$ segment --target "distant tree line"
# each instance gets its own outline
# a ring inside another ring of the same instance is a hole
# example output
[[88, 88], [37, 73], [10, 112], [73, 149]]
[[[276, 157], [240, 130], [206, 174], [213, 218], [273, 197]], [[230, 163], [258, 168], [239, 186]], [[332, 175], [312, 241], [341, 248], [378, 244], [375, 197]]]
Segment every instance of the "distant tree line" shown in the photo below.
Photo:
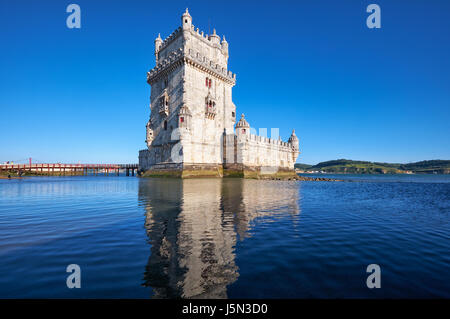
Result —
[[376, 173], [385, 174], [413, 172], [414, 173], [433, 173], [450, 174], [450, 160], [429, 160], [406, 164], [398, 163], [371, 162], [367, 161], [357, 161], [345, 159], [338, 159], [323, 162], [313, 165], [297, 163], [295, 165], [296, 169], [307, 171], [322, 171], [332, 173], [367, 173], [371, 174]]

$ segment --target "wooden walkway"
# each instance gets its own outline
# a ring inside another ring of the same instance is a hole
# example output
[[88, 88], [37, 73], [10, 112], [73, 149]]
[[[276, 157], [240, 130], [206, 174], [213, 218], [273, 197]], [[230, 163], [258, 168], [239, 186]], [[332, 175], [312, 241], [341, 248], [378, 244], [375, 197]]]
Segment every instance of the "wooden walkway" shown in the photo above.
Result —
[[0, 164], [0, 171], [16, 171], [20, 173], [27, 171], [40, 173], [44, 175], [47, 173], [50, 175], [59, 174], [66, 175], [86, 175], [90, 172], [94, 175], [102, 174], [102, 173], [106, 175], [113, 174], [119, 175], [119, 171], [125, 171], [127, 176], [134, 176], [138, 169], [138, 164], [73, 164], [51, 163], [39, 164]]

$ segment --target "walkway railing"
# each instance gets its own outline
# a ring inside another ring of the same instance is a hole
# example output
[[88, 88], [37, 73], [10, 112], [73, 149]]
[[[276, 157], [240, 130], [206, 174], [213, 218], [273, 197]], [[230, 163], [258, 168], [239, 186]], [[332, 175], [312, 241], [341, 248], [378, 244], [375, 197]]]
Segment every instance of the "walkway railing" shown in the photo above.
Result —
[[126, 170], [126, 177], [130, 175], [134, 176], [138, 169], [138, 164], [73, 164], [51, 163], [22, 164], [8, 164], [0, 164], [0, 171], [18, 171], [19, 173], [27, 171], [45, 174], [55, 174], [59, 173], [65, 175], [65, 173], [81, 175], [87, 175], [91, 171], [95, 175], [102, 173], [108, 175], [115, 172], [118, 176], [120, 170]]

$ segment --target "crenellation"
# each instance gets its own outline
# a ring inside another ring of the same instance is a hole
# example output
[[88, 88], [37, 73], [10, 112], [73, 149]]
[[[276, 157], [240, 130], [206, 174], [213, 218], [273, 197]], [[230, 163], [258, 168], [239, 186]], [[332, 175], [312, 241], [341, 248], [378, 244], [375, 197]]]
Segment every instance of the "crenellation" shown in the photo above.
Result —
[[[187, 58], [192, 58], [201, 64], [201, 66], [208, 68], [211, 72], [224, 77], [233, 82], [237, 81], [236, 80], [236, 74], [235, 74], [223, 67], [213, 61], [211, 61], [206, 57], [201, 57], [201, 52], [195, 52], [190, 48], [187, 55], [184, 54], [184, 50], [181, 48], [176, 51], [170, 52], [168, 56], [164, 59], [158, 62], [154, 68], [147, 73], [147, 80], [149, 81], [165, 68], [168, 67], [179, 59], [184, 57]], [[208, 67], [208, 60], [210, 65]]]

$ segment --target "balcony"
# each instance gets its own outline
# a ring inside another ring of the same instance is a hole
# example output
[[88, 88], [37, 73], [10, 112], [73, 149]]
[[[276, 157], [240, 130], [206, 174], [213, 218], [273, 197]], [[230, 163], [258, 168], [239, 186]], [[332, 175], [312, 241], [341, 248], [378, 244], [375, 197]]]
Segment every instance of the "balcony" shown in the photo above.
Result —
[[206, 110], [205, 114], [208, 119], [214, 119], [217, 113], [217, 112], [216, 108], [215, 103], [211, 103], [206, 105]]

